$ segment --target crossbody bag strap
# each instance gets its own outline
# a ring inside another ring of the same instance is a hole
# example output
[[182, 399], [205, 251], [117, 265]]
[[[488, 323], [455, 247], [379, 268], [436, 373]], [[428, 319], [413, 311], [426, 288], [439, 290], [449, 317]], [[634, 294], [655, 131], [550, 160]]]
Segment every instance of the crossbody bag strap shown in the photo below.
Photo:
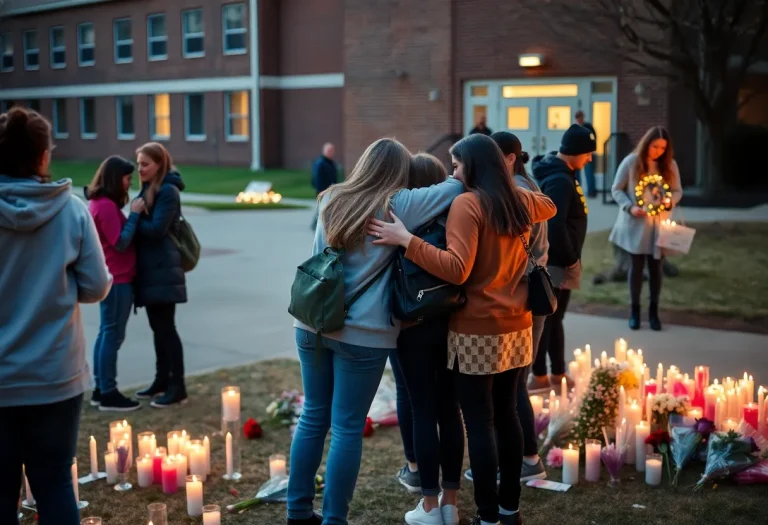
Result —
[[346, 314], [352, 306], [372, 285], [382, 277], [391, 264], [392, 260], [389, 260], [387, 264], [382, 267], [376, 275], [354, 294], [345, 304], [344, 309]]
[[524, 236], [524, 234], [520, 234], [520, 238], [521, 240], [527, 255], [531, 263], [533, 264], [534, 268], [539, 266], [538, 262], [534, 256]]

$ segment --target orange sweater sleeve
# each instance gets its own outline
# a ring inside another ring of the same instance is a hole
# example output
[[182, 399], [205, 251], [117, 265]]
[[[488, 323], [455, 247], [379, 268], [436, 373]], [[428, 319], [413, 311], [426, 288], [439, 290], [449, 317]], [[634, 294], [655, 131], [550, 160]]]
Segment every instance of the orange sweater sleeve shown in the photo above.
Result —
[[527, 200], [528, 208], [530, 212], [532, 222], [535, 223], [543, 222], [548, 220], [556, 215], [557, 208], [549, 197], [540, 192], [532, 192], [525, 190], [518, 190]]
[[469, 277], [476, 259], [482, 215], [476, 196], [466, 193], [456, 198], [450, 209], [446, 226], [447, 250], [442, 250], [414, 236], [410, 242], [404, 256], [431, 274], [447, 282], [458, 285], [463, 284]]

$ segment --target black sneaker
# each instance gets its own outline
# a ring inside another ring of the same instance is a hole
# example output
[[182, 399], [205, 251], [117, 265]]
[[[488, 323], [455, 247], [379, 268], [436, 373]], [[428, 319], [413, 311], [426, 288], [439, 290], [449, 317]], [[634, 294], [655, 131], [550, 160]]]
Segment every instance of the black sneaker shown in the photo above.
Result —
[[322, 517], [315, 513], [312, 518], [302, 519], [287, 519], [287, 525], [322, 525]]
[[157, 408], [168, 408], [175, 405], [185, 404], [188, 400], [185, 387], [182, 383], [181, 385], [171, 385], [163, 395], [152, 400], [150, 406]]
[[542, 462], [539, 458], [537, 463], [533, 465], [528, 464], [524, 461], [521, 471], [521, 475], [520, 479], [521, 483], [524, 483], [531, 480], [540, 479], [545, 479], [547, 475], [546, 471]]
[[94, 407], [99, 407], [101, 403], [101, 393], [99, 389], [100, 388], [95, 388], [92, 393], [92, 396], [90, 401], [90, 405]]
[[141, 404], [137, 401], [126, 397], [116, 389], [101, 396], [101, 403], [99, 407], [99, 411], [127, 412], [136, 410], [141, 408]]
[[151, 386], [143, 390], [136, 392], [136, 397], [142, 399], [150, 399], [156, 396], [164, 394], [167, 388], [166, 383], [162, 382], [156, 378], [153, 382]]
[[420, 476], [419, 472], [412, 472], [407, 463], [398, 473], [396, 477], [400, 484], [404, 486], [410, 494], [421, 493]]
[[519, 511], [512, 515], [506, 515], [499, 513], [499, 525], [523, 525], [523, 520], [521, 515]]

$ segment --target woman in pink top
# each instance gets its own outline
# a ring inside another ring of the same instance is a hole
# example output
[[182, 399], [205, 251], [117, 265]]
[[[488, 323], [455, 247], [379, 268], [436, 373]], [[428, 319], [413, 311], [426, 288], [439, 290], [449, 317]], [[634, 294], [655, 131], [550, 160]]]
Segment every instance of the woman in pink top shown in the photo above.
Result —
[[128, 161], [118, 156], [111, 156], [101, 164], [87, 190], [86, 194], [89, 201], [89, 209], [95, 223], [108, 268], [113, 277], [113, 283], [110, 293], [100, 304], [101, 319], [99, 332], [94, 349], [94, 363], [95, 387], [90, 405], [98, 406], [101, 411], [130, 411], [140, 408], [140, 403], [121, 394], [117, 388], [117, 353], [125, 337], [125, 332], [133, 301], [133, 281], [136, 271], [136, 252], [132, 241], [140, 215], [145, 209], [143, 200], [139, 198], [131, 202], [130, 215], [126, 218], [121, 210], [129, 201], [129, 192], [134, 166]]

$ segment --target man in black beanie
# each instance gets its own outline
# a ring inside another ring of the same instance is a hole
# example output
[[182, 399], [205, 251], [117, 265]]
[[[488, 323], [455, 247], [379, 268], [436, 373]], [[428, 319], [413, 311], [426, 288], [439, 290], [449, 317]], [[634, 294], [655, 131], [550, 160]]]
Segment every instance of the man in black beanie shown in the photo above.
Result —
[[[557, 214], [548, 221], [548, 269], [551, 275], [558, 301], [557, 311], [547, 318], [533, 369], [533, 376], [529, 382], [529, 390], [548, 389], [552, 386], [559, 386], [566, 371], [563, 319], [569, 302], [571, 291], [580, 287], [581, 271], [581, 253], [586, 236], [588, 207], [583, 191], [578, 181], [579, 173], [592, 159], [592, 154], [596, 149], [596, 135], [586, 128], [574, 123], [563, 135], [559, 152], [552, 152], [533, 164], [533, 174], [543, 193], [550, 197], [557, 208]], [[547, 376], [547, 354], [551, 362], [551, 376]], [[567, 379], [570, 388], [571, 380]]]

